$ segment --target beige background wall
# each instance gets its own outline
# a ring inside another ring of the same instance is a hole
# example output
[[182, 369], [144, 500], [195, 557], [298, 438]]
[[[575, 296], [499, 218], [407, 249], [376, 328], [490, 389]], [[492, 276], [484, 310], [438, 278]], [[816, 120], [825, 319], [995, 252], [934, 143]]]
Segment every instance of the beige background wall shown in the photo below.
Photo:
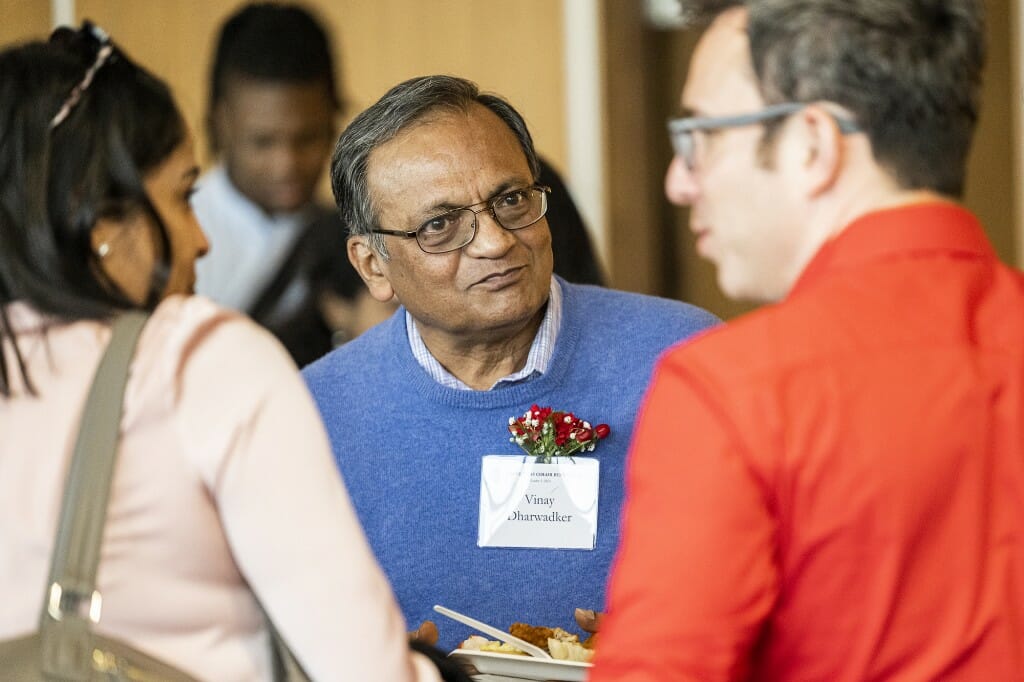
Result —
[[[566, 161], [561, 40], [561, 3], [548, 0], [520, 0], [499, 4], [477, 0], [434, 0], [427, 2], [404, 0], [310, 0], [304, 3], [316, 12], [332, 32], [343, 92], [352, 115], [369, 105], [393, 85], [410, 77], [433, 73], [449, 73], [473, 79], [484, 89], [506, 96], [521, 111], [535, 133], [537, 147], [561, 170]], [[76, 0], [77, 16], [90, 18], [106, 28], [130, 54], [172, 83], [189, 123], [200, 124], [206, 104], [206, 86], [215, 32], [224, 18], [242, 4], [237, 0], [148, 0], [140, 3], [123, 0]]]
[[6, 44], [26, 40], [46, 35], [52, 24], [50, 4], [48, 0], [0, 0], [0, 44]]

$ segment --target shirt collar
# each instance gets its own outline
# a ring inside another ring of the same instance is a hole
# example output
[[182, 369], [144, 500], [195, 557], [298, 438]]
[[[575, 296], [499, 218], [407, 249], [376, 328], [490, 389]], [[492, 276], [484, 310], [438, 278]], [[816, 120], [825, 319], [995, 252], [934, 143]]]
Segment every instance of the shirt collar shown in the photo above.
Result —
[[[549, 292], [547, 308], [537, 333], [531, 345], [525, 365], [521, 370], [500, 379], [487, 390], [492, 390], [500, 386], [520, 382], [545, 373], [549, 367], [562, 322], [562, 291], [556, 279], [552, 277]], [[474, 390], [445, 369], [430, 352], [425, 345], [419, 332], [415, 320], [407, 310], [405, 311], [407, 336], [411, 350], [417, 361], [434, 381], [446, 387], [461, 390]]]
[[996, 255], [978, 219], [964, 208], [951, 202], [930, 201], [871, 212], [856, 219], [818, 251], [795, 283], [791, 295], [811, 286], [833, 272], [902, 256], [940, 251], [970, 257], [992, 258]]

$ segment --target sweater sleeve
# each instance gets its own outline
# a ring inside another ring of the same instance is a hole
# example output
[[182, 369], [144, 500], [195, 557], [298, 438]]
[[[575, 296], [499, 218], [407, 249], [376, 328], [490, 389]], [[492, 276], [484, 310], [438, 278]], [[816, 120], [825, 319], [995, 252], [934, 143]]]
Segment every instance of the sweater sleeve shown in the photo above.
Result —
[[212, 495], [237, 565], [274, 624], [307, 672], [316, 680], [350, 679], [392, 681], [440, 679], [436, 670], [422, 655], [409, 652], [403, 620], [386, 579], [375, 561], [332, 460], [324, 429], [297, 370], [278, 343], [244, 318], [235, 318], [208, 325], [194, 340], [179, 369], [180, 431], [199, 473]]
[[592, 682], [652, 682], [664, 680], [745, 680], [750, 672], [750, 653], [776, 597], [778, 580], [773, 555], [775, 525], [757, 480], [748, 469], [726, 412], [717, 405], [713, 395], [670, 355], [659, 364], [642, 408], [630, 456], [621, 544], [611, 575], [607, 618], [603, 623]]

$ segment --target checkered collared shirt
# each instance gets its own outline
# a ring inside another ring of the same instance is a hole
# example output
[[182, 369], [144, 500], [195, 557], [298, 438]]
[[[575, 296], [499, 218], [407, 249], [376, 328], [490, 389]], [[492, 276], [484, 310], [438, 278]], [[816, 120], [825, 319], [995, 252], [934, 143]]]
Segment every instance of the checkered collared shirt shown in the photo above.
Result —
[[[504, 385], [520, 382], [544, 373], [549, 367], [562, 321], [562, 291], [556, 280], [552, 277], [547, 308], [537, 333], [531, 345], [526, 363], [522, 369], [497, 381], [488, 391]], [[474, 390], [450, 373], [434, 358], [425, 345], [410, 313], [406, 310], [407, 337], [413, 354], [417, 361], [434, 381], [446, 387], [462, 390]]]

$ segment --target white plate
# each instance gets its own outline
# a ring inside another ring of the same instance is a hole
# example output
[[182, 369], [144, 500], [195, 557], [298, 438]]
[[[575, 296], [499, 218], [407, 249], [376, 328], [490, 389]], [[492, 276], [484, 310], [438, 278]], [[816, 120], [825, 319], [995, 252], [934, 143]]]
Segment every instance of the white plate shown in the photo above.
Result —
[[493, 652], [456, 649], [449, 656], [458, 656], [473, 665], [479, 673], [504, 676], [516, 680], [527, 680], [561, 682], [584, 682], [592, 664], [588, 663], [538, 658]]

